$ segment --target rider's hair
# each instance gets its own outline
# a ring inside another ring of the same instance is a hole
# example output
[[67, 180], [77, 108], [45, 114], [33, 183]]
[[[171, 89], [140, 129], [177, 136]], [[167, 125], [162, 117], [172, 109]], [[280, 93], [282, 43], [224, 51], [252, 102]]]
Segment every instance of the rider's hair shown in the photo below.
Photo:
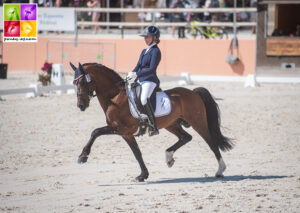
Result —
[[161, 43], [160, 42], [160, 39], [156, 36], [155, 35], [153, 41], [157, 44]]

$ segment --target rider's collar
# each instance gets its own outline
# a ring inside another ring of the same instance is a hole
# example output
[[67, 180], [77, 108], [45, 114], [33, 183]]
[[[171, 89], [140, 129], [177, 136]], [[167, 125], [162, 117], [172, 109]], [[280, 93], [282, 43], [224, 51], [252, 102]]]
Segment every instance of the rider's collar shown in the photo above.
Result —
[[145, 52], [146, 54], [150, 49], [150, 48], [154, 46], [155, 45], [157, 44], [154, 42], [152, 44], [148, 46]]

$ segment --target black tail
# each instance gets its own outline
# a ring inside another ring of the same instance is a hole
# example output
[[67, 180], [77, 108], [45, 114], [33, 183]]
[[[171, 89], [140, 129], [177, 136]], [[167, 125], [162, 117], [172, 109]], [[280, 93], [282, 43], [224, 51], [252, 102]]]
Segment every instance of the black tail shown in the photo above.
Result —
[[198, 87], [193, 90], [194, 91], [200, 95], [205, 105], [206, 111], [209, 130], [213, 143], [219, 147], [222, 151], [228, 151], [232, 149], [234, 144], [232, 143], [231, 139], [224, 136], [221, 131], [220, 126], [221, 121], [220, 120], [220, 114], [218, 105], [208, 90], [202, 87]]

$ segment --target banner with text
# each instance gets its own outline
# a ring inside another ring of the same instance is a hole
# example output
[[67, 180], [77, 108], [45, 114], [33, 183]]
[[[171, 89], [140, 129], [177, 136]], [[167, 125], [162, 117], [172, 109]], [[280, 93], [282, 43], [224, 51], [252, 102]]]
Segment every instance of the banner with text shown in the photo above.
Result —
[[39, 30], [44, 31], [75, 31], [75, 9], [73, 8], [39, 8], [38, 21]]

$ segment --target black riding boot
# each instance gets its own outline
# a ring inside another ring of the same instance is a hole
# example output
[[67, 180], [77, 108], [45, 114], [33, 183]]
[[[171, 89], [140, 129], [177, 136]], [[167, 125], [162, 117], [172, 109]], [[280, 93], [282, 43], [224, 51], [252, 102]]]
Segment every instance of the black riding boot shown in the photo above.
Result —
[[149, 130], [149, 136], [151, 136], [159, 134], [159, 132], [156, 125], [156, 121], [152, 107], [150, 103], [150, 100], [148, 99], [146, 104], [144, 106], [145, 111], [148, 117], [148, 120], [151, 127]]

